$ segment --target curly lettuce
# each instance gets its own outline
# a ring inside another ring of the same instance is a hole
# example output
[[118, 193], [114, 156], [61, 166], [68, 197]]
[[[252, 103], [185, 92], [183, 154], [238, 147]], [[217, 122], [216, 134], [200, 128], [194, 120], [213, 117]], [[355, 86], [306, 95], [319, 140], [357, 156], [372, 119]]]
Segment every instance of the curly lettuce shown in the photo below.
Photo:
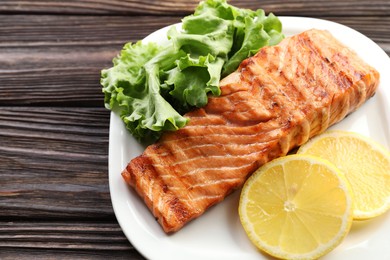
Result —
[[193, 14], [183, 18], [181, 31], [173, 25], [166, 35], [169, 44], [161, 46], [156, 43], [144, 43], [140, 41], [134, 44], [130, 43], [125, 44], [119, 56], [113, 59], [113, 67], [102, 70], [101, 75], [105, 105], [107, 109], [118, 111], [127, 128], [139, 141], [155, 140], [160, 136], [161, 132], [180, 129], [187, 124], [189, 120], [182, 115], [194, 107], [201, 107], [207, 105], [209, 95], [219, 96], [221, 92], [219, 86], [220, 79], [234, 71], [243, 60], [255, 54], [262, 47], [279, 43], [284, 37], [282, 33], [282, 25], [278, 18], [272, 14], [266, 16], [263, 10], [240, 9], [227, 3], [226, 0], [207, 0], [200, 3]]

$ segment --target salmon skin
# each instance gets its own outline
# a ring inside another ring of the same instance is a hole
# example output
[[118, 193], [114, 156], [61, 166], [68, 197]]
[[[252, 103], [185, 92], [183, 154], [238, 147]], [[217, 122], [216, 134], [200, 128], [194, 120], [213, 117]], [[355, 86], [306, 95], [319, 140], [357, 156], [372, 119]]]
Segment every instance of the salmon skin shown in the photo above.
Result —
[[264, 47], [254, 56], [243, 61], [237, 70], [221, 81], [222, 96], [209, 97], [208, 105], [185, 114], [191, 120], [187, 126], [175, 132], [166, 132], [158, 142], [147, 147], [143, 154], [133, 159], [122, 173], [124, 180], [137, 191], [166, 233], [177, 231], [191, 220], [201, 215], [211, 206], [221, 201], [230, 193], [241, 186], [248, 177], [259, 167], [275, 158], [286, 155], [290, 150], [304, 143], [310, 138], [324, 131], [333, 124], [339, 121], [362, 105], [367, 99], [374, 95], [379, 83], [379, 73], [359, 58], [357, 54], [338, 41], [328, 32], [313, 29], [285, 39], [276, 46]]

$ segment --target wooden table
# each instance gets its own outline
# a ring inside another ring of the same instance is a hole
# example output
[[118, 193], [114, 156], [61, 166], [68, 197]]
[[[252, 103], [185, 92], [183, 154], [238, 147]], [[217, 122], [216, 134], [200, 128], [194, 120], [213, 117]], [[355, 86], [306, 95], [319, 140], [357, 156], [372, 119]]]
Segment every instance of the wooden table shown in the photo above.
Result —
[[[197, 4], [195, 0], [160, 1], [112, 0], [33, 1], [1, 0], [0, 5], [0, 259], [106, 259], [110, 257], [117, 259], [139, 259], [143, 258], [128, 241], [117, 223], [111, 204], [108, 183], [108, 156], [109, 112], [103, 105], [103, 97], [99, 81], [101, 69], [111, 66], [111, 60], [120, 50], [125, 42], [138, 40], [161, 27], [180, 21], [181, 17], [192, 12]], [[242, 7], [255, 9], [260, 8], [278, 15], [319, 17], [345, 24], [365, 34], [377, 43], [389, 54], [390, 50], [390, 0], [359, 1], [345, 0], [274, 1], [232, 0], [231, 4]]]

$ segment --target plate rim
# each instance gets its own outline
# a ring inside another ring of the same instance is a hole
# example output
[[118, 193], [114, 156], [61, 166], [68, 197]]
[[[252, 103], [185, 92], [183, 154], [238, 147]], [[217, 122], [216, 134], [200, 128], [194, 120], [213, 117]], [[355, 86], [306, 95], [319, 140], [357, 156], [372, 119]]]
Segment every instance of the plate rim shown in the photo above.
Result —
[[[145, 247], [144, 242], [136, 238], [137, 235], [127, 229], [129, 224], [124, 222], [129, 219], [122, 215], [121, 210], [118, 203], [117, 194], [114, 192], [116, 183], [115, 182], [115, 175], [120, 175], [117, 171], [113, 172], [113, 163], [115, 163], [114, 154], [119, 153], [113, 151], [113, 145], [115, 142], [113, 134], [114, 128], [113, 122], [118, 122], [118, 117], [115, 112], [111, 112], [110, 117], [109, 146], [109, 163], [108, 170], [110, 197], [115, 216], [123, 232], [129, 241], [140, 254], [149, 259], [164, 259], [169, 256], [173, 259], [179, 259], [184, 256], [178, 254], [184, 251], [171, 253], [165, 251], [164, 253], [160, 251], [156, 252], [158, 250], [148, 250], [147, 246]], [[390, 59], [384, 50], [378, 46], [375, 42], [363, 34], [345, 25], [331, 21], [317, 18], [288, 16], [277, 16], [281, 20], [284, 27], [290, 27], [285, 25], [286, 23], [290, 23], [294, 21], [299, 21], [303, 23], [311, 22], [313, 29], [320, 24], [324, 26], [328, 25], [329, 26], [338, 28], [341, 30], [345, 30], [353, 34], [359, 35], [378, 47], [382, 52], [381, 57], [390, 69]], [[381, 101], [389, 103], [390, 101], [389, 94], [390, 90], [381, 88], [377, 91], [381, 93]], [[144, 41], [148, 41], [152, 39], [154, 35], [168, 30], [172, 25], [168, 25], [152, 33], [143, 39]], [[386, 122], [390, 122], [390, 108], [385, 111]], [[168, 245], [170, 235], [166, 235], [167, 239], [163, 239]], [[389, 148], [390, 144], [390, 140], [388, 138], [385, 145]], [[159, 237], [152, 234], [151, 236], [159, 242]], [[138, 232], [140, 227], [142, 230], [142, 223], [135, 223], [139, 225], [137, 230]], [[294, 29], [299, 30], [300, 25], [294, 25]], [[135, 193], [132, 189], [128, 188], [130, 193]], [[385, 126], [389, 130], [390, 126], [386, 123]], [[123, 130], [120, 135], [126, 135], [129, 133], [123, 133]], [[259, 253], [259, 257], [261, 256], [266, 258], [266, 256]], [[174, 25], [178, 25], [181, 23], [173, 24]], [[390, 215], [388, 214], [385, 216], [389, 217]], [[390, 256], [390, 248], [388, 254]], [[125, 205], [129, 206], [128, 203]]]

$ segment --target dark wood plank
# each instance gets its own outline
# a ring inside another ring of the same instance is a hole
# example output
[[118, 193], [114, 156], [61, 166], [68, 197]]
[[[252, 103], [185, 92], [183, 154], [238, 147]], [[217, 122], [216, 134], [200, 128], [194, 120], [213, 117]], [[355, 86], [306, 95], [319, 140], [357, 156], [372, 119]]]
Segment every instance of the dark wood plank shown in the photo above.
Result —
[[109, 259], [122, 260], [141, 260], [145, 259], [137, 251], [133, 250], [120, 251], [116, 250], [111, 251], [101, 250], [76, 250], [63, 248], [63, 249], [30, 248], [24, 248], [13, 247], [9, 248], [1, 248], [0, 255], [1, 260], [30, 260], [34, 259], [45, 260], [55, 260], [59, 259], [64, 260], [105, 260]]
[[[58, 0], [53, 1], [43, 0], [27, 1], [3, 0], [0, 6], [0, 12], [5, 13], [48, 13], [57, 14], [59, 13], [76, 14], [142, 14], [174, 15], [192, 13], [199, 1], [197, 0], [181, 0], [159, 1], [149, 0], [145, 1], [139, 0], [98, 0], [94, 1], [82, 0], [76, 0], [63, 2]], [[311, 0], [305, 1], [291, 0], [287, 1], [277, 0], [265, 0], [261, 1], [241, 0], [231, 0], [230, 3], [242, 8], [249, 8], [254, 9], [261, 8], [269, 12], [273, 12], [282, 15], [302, 15], [319, 16], [326, 15], [341, 16], [343, 15], [354, 16], [358, 15], [363, 16], [371, 15], [380, 16], [389, 16], [390, 2], [383, 0], [370, 1], [358, 0], [348, 0], [344, 1], [332, 0]]]
[[141, 39], [150, 33], [162, 27], [173, 23], [180, 22], [181, 16], [79, 16], [57, 15], [0, 15], [0, 47], [28, 47], [40, 45], [47, 47], [51, 47], [62, 46], [72, 44], [76, 49], [79, 45], [96, 46], [94, 47], [116, 45], [124, 42], [137, 40]]
[[135, 23], [134, 17], [115, 17], [43, 16], [0, 16], [0, 23], [9, 25], [0, 27], [0, 82], [0, 104], [39, 104], [56, 103], [56, 105], [91, 106], [103, 106], [103, 97], [100, 84], [100, 70], [112, 65], [111, 61], [120, 51], [124, 43], [130, 41], [134, 42], [143, 38], [151, 32], [166, 25], [178, 22], [180, 18], [152, 17], [139, 17]]
[[92, 222], [80, 221], [76, 223], [72, 222], [65, 222], [29, 221], [27, 222], [18, 221], [14, 222], [0, 222], [0, 247], [36, 248], [59, 249], [66, 248], [76, 250], [80, 249], [111, 250], [129, 250], [133, 249], [124, 235], [118, 224], [114, 223], [98, 222]]
[[[25, 16], [15, 15], [10, 16], [4, 15], [0, 17], [0, 24], [7, 24], [7, 27], [0, 27], [0, 104], [7, 105], [24, 105], [87, 106], [103, 106], [103, 97], [100, 84], [100, 70], [111, 66], [111, 60], [120, 50], [125, 42], [140, 40], [150, 33], [160, 28], [179, 21], [180, 17], [160, 17], [142, 16], [138, 17], [82, 16], [53, 16], [29, 15]], [[379, 44], [390, 55], [390, 35], [387, 30], [390, 26], [390, 16], [388, 17], [324, 17], [330, 20], [345, 24], [365, 34]]]
[[4, 222], [0, 222], [0, 259], [53, 259], [53, 255], [57, 259], [104, 259], [109, 255], [115, 259], [144, 259], [131, 245], [126, 238], [118, 225], [114, 222], [88, 222], [84, 221], [72, 222], [63, 222], [55, 221], [51, 222], [45, 221], [22, 221]]
[[108, 182], [108, 144], [109, 112], [103, 108], [90, 108], [0, 107], [0, 201], [1, 219], [13, 217], [19, 218], [104, 219], [114, 219], [109, 193]]

